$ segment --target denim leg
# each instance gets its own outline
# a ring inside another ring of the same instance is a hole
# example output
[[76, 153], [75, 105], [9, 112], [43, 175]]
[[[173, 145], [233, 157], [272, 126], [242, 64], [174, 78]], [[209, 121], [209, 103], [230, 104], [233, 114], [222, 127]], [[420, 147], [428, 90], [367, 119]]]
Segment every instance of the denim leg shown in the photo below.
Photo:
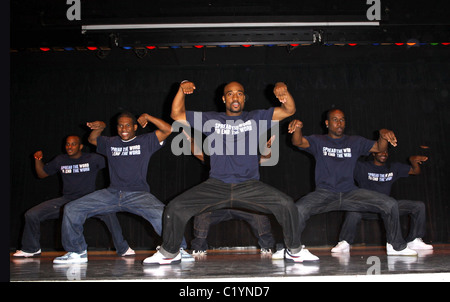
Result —
[[40, 249], [40, 226], [41, 222], [51, 219], [58, 219], [61, 214], [61, 209], [66, 203], [70, 201], [69, 199], [62, 197], [57, 198], [45, 201], [28, 210], [25, 214], [25, 221], [24, 230], [21, 243], [22, 246], [21, 249], [26, 252], [33, 253]]
[[401, 250], [406, 247], [406, 243], [402, 236], [400, 225], [398, 204], [396, 200], [384, 194], [369, 190], [363, 189], [357, 189], [350, 192], [344, 193], [341, 204], [341, 210], [348, 211], [368, 212], [379, 213], [381, 216], [385, 225], [387, 241], [391, 244], [395, 250]]
[[357, 230], [362, 218], [362, 213], [358, 212], [346, 212], [345, 215], [344, 222], [343, 222], [339, 236], [339, 241], [341, 241], [345, 240], [347, 243], [351, 244], [355, 241], [354, 240]]
[[142, 217], [148, 221], [153, 227], [156, 233], [161, 236], [162, 232], [162, 217], [165, 205], [149, 192], [142, 191], [140, 192], [119, 192], [119, 202], [121, 211], [129, 212]]
[[251, 227], [254, 234], [258, 239], [258, 242], [261, 248], [273, 248], [275, 241], [272, 235], [270, 222], [267, 216], [236, 209], [224, 209], [220, 210], [216, 210], [212, 212], [208, 212], [195, 216], [194, 221], [194, 238], [191, 243], [193, 250], [206, 250], [208, 246], [207, 243], [207, 238], [210, 226], [221, 222], [235, 219], [247, 221]]
[[226, 184], [218, 180], [210, 178], [204, 182], [186, 191], [175, 198], [166, 206], [163, 219], [163, 243], [160, 250], [167, 257], [175, 256], [179, 251], [180, 246], [182, 242], [185, 229], [187, 223], [192, 217], [201, 213], [206, 212], [230, 206], [230, 184]]
[[115, 190], [104, 189], [96, 191], [78, 199], [68, 203], [64, 208], [64, 212], [61, 231], [63, 247], [66, 251], [80, 253], [85, 250], [87, 250], [87, 245], [83, 233], [83, 226], [86, 220], [91, 217], [102, 214], [107, 214], [120, 211], [118, 204], [118, 197]]
[[[206, 212], [195, 216], [194, 221], [194, 238], [191, 242], [191, 249], [196, 250], [207, 250], [208, 246], [207, 242], [207, 238], [209, 231], [210, 226], [214, 223], [211, 223], [211, 218], [212, 212]], [[213, 212], [218, 212], [222, 210], [220, 210]]]
[[258, 239], [258, 243], [261, 248], [271, 249], [275, 246], [275, 241], [271, 232], [271, 227], [269, 218], [266, 215], [247, 212], [245, 211], [231, 209], [227, 211], [229, 211], [231, 215], [231, 219], [237, 219], [246, 221], [251, 227], [254, 234]]
[[398, 204], [399, 210], [400, 215], [410, 215], [411, 221], [410, 226], [410, 230], [406, 239], [407, 243], [408, 242], [412, 241], [417, 238], [424, 238], [426, 231], [426, 210], [425, 205], [422, 201], [402, 200], [398, 200]]
[[381, 219], [379, 215], [375, 213], [361, 212], [353, 212], [347, 211], [344, 220], [339, 237], [339, 241], [345, 240], [350, 244], [354, 243], [354, 239], [358, 230], [358, 226], [359, 226], [362, 219], [367, 220], [376, 220]]
[[326, 212], [339, 210], [340, 204], [340, 198], [343, 193], [337, 193], [322, 189], [319, 188], [314, 191], [309, 193], [303, 197], [298, 200], [295, 204], [297, 208], [298, 212], [299, 222], [298, 227], [300, 237], [306, 226], [307, 221], [311, 216]]
[[116, 251], [117, 255], [122, 255], [128, 250], [129, 246], [127, 242], [123, 237], [121, 226], [115, 212], [110, 214], [95, 216], [95, 218], [97, 218], [103, 221], [106, 225], [111, 234], [112, 238]]
[[286, 247], [295, 253], [301, 250], [300, 237], [298, 230], [298, 212], [291, 197], [280, 191], [260, 181], [254, 180], [250, 180], [232, 186], [232, 207], [243, 208], [257, 212], [268, 214], [273, 214], [278, 222], [281, 226]]

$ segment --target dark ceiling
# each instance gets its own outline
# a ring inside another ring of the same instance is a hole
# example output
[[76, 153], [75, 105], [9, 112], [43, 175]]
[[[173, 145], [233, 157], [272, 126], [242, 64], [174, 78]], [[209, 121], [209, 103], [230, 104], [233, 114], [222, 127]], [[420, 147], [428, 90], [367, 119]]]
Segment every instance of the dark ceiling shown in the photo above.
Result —
[[297, 28], [224, 28], [136, 30], [104, 30], [100, 32], [81, 33], [82, 25], [105, 24], [124, 24], [207, 23], [216, 22], [237, 23], [258, 22], [367, 21], [366, 12], [373, 4], [366, 4], [366, 0], [325, 0], [320, 1], [308, 0], [287, 1], [283, 0], [230, 0], [226, 1], [202, 0], [187, 1], [175, 0], [121, 0], [80, 0], [81, 20], [68, 21], [66, 13], [71, 6], [63, 0], [10, 0], [11, 48], [16, 49], [45, 46], [52, 47], [97, 45], [113, 47], [127, 44], [180, 45], [240, 43], [252, 43], [305, 42], [312, 41], [314, 33], [321, 32], [324, 42], [393, 42], [414, 39], [427, 42], [450, 42], [449, 1], [371, 0], [380, 3], [381, 22], [379, 26], [365, 27], [316, 26]]

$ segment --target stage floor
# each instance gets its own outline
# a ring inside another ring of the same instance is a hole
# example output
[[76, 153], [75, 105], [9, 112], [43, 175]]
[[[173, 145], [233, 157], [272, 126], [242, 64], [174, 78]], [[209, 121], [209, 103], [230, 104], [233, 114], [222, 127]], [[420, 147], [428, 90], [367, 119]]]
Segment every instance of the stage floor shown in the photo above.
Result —
[[142, 260], [155, 252], [153, 251], [136, 251], [136, 256], [120, 257], [111, 251], [88, 251], [88, 258], [89, 262], [85, 264], [62, 265], [52, 263], [54, 258], [65, 253], [62, 252], [43, 252], [40, 256], [32, 258], [17, 258], [10, 256], [10, 282], [65, 281], [133, 281], [216, 282], [245, 282], [249, 281], [268, 282], [329, 281], [435, 281], [450, 281], [450, 244], [434, 245], [434, 250], [420, 252], [418, 257], [394, 256], [387, 256], [384, 247], [379, 246], [353, 247], [350, 254], [332, 254], [329, 247], [308, 248], [311, 252], [319, 257], [320, 261], [316, 263], [287, 263], [282, 260], [273, 260], [269, 257], [259, 254], [259, 249], [230, 249], [208, 250], [208, 254], [202, 258], [196, 258], [195, 262], [184, 262], [175, 265], [157, 266], [142, 265]]

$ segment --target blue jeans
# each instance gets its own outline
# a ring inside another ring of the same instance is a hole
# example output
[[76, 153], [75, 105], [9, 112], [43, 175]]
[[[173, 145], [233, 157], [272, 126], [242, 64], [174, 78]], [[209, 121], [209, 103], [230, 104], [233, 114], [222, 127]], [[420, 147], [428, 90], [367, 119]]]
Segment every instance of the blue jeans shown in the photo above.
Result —
[[162, 226], [161, 218], [165, 205], [154, 196], [148, 192], [143, 191], [135, 192], [126, 192], [108, 188], [107, 189], [99, 190], [71, 202], [65, 206], [62, 224], [62, 242], [63, 246], [66, 251], [80, 253], [88, 248], [84, 238], [83, 231], [83, 226], [87, 218], [94, 216], [114, 213], [119, 212], [128, 212], [142, 217], [151, 223], [157, 234], [161, 236]]
[[[63, 196], [61, 197], [45, 201], [28, 210], [25, 214], [25, 225], [21, 243], [22, 245], [21, 250], [26, 252], [33, 253], [40, 249], [40, 226], [41, 222], [52, 219], [58, 219], [61, 214], [61, 208], [72, 200]], [[116, 215], [113, 213], [108, 215], [102, 215], [94, 217], [103, 221], [106, 225], [111, 233], [112, 237], [117, 253], [120, 255], [126, 252], [129, 247], [127, 242], [122, 235], [122, 230]]]
[[185, 229], [187, 223], [192, 217], [202, 213], [227, 208], [242, 208], [261, 213], [273, 214], [282, 228], [286, 247], [290, 249], [295, 253], [301, 250], [301, 246], [299, 242], [298, 229], [298, 213], [291, 197], [280, 191], [258, 180], [250, 180], [240, 183], [235, 184], [225, 183], [217, 179], [209, 178], [209, 179], [179, 195], [167, 205], [163, 221], [164, 225], [163, 236], [163, 242], [160, 251], [165, 257], [173, 257], [178, 253]]
[[[426, 231], [426, 224], [425, 205], [422, 201], [402, 200], [398, 200], [399, 215], [409, 215], [411, 218], [410, 230], [406, 239], [406, 242], [410, 242], [417, 238], [423, 238]], [[375, 220], [380, 219], [379, 215], [372, 213], [347, 212], [341, 230], [339, 237], [339, 241], [346, 240], [349, 244], [353, 243], [356, 233], [356, 229], [362, 219]]]
[[221, 222], [235, 219], [246, 221], [251, 227], [255, 236], [258, 238], [258, 243], [261, 248], [272, 249], [274, 246], [275, 241], [272, 235], [270, 221], [266, 215], [257, 214], [241, 210], [231, 209], [222, 209], [214, 211], [203, 213], [195, 217], [194, 222], [194, 238], [191, 242], [191, 249], [196, 250], [204, 250], [208, 249], [207, 238], [210, 226]]
[[389, 196], [373, 191], [362, 189], [356, 189], [349, 192], [341, 193], [334, 192], [324, 189], [319, 188], [300, 199], [296, 202], [299, 214], [299, 224], [300, 234], [302, 233], [310, 216], [322, 213], [333, 211], [371, 212], [380, 214], [385, 226], [387, 240], [392, 245], [395, 250], [403, 250], [406, 246], [406, 242], [402, 237], [399, 219], [399, 211], [397, 201]]

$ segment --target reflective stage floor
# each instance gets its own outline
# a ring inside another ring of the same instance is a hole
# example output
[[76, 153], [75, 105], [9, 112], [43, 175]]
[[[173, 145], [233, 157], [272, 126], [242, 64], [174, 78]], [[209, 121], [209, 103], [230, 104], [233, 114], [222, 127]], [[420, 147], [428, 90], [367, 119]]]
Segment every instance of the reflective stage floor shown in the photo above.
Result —
[[273, 260], [269, 257], [259, 254], [259, 249], [231, 249], [209, 250], [207, 255], [192, 262], [184, 262], [180, 264], [163, 266], [150, 266], [142, 264], [142, 260], [155, 252], [153, 251], [136, 251], [136, 256], [118, 257], [114, 251], [88, 251], [89, 262], [85, 264], [59, 265], [51, 263], [54, 258], [65, 253], [62, 252], [43, 252], [40, 256], [32, 258], [15, 258], [10, 255], [10, 282], [45, 281], [103, 281], [202, 282], [272, 282], [333, 281], [385, 281], [389, 282], [402, 281], [450, 281], [450, 244], [434, 245], [434, 250], [429, 252], [420, 252], [418, 257], [394, 256], [387, 256], [384, 247], [379, 246], [353, 247], [350, 254], [332, 254], [329, 247], [307, 248], [320, 258], [320, 262], [304, 264], [298, 263], [294, 264], [286, 263], [282, 260]]

